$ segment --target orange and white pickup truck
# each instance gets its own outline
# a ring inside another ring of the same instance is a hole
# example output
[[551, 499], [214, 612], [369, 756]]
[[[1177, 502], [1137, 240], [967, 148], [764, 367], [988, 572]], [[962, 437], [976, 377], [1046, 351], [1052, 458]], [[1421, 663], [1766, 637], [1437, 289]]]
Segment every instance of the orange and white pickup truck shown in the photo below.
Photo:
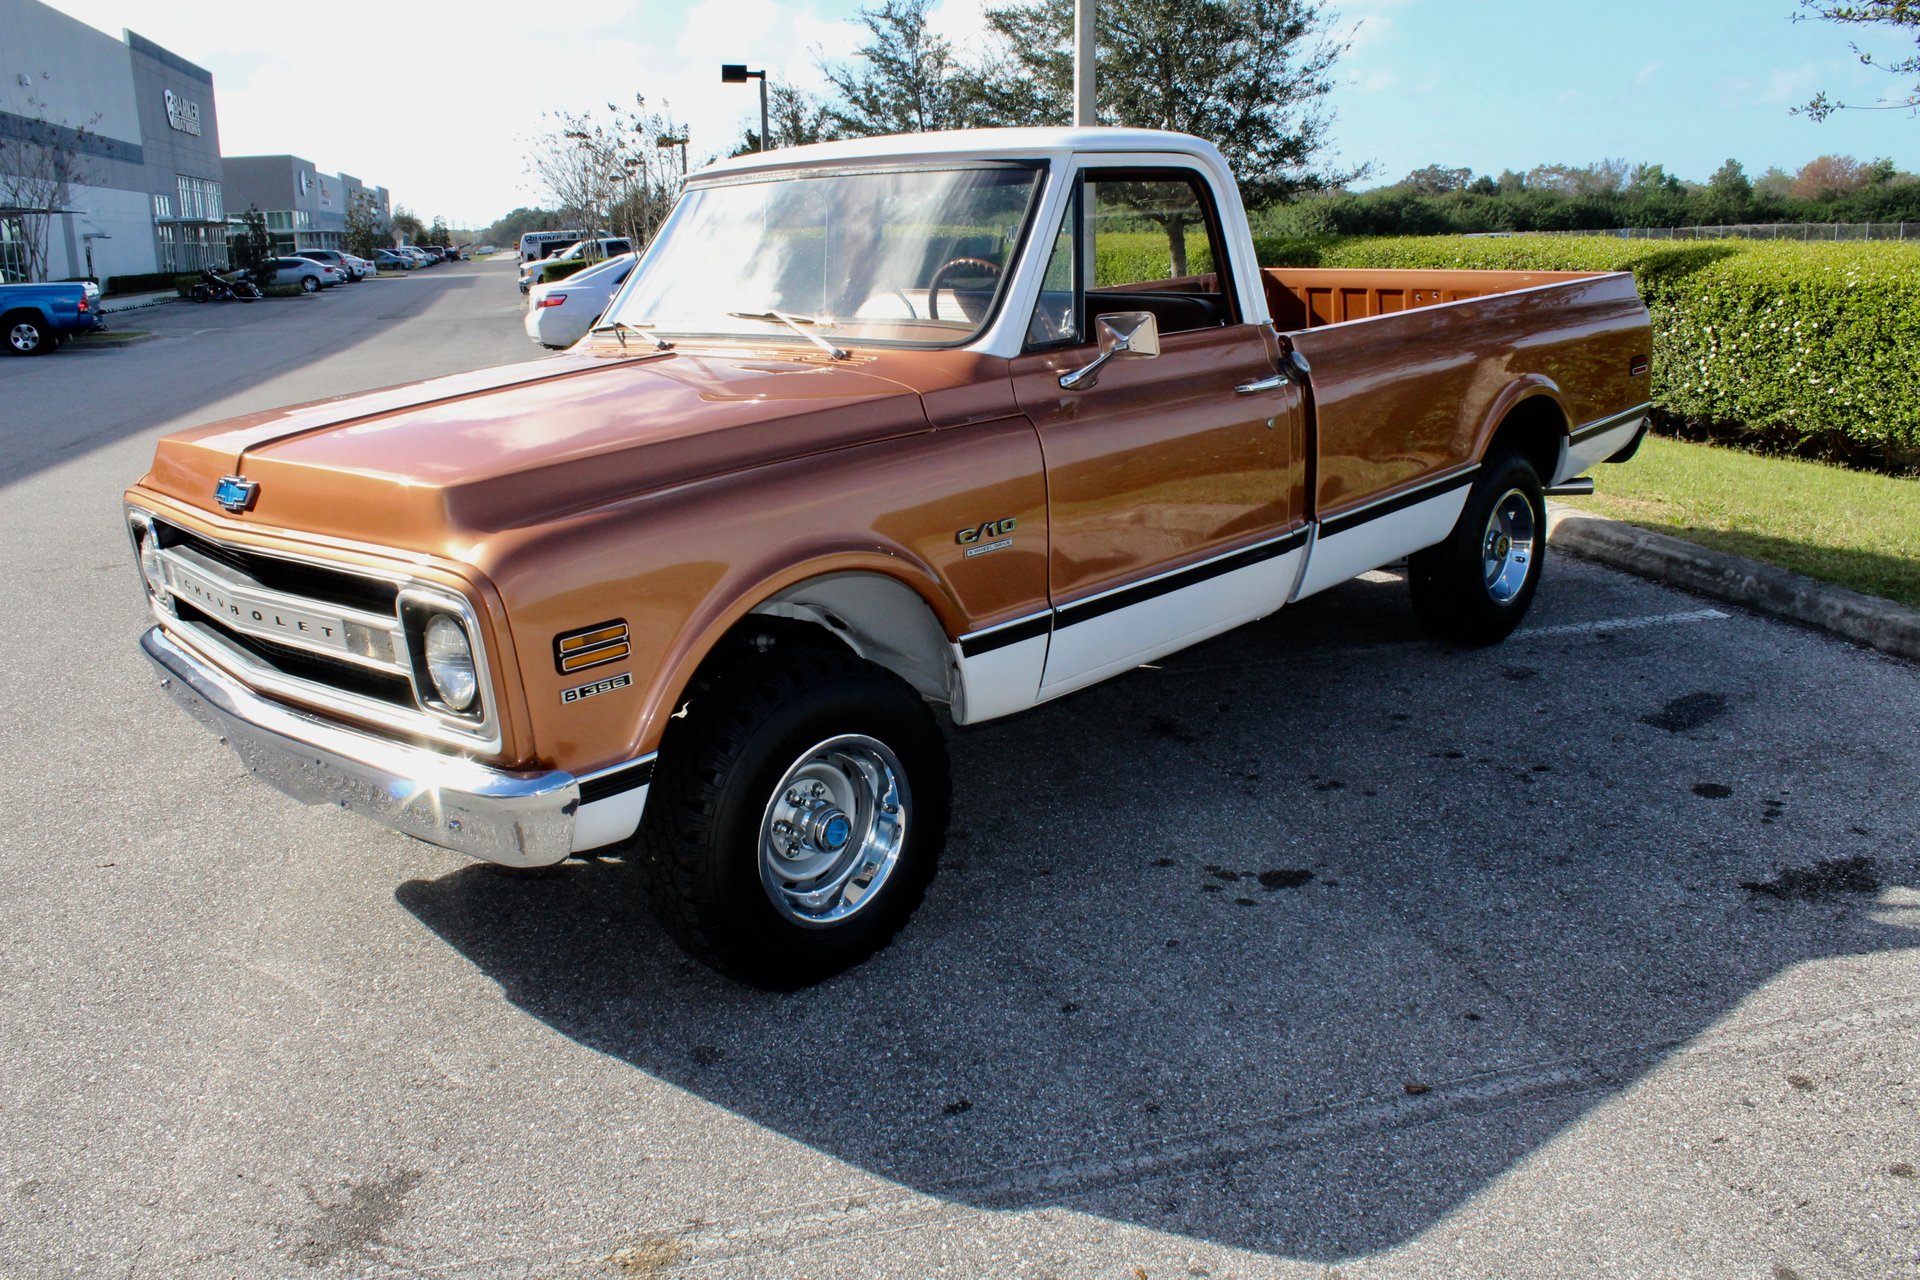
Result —
[[125, 507], [155, 621], [141, 642], [170, 692], [288, 795], [355, 810], [429, 842], [512, 867], [617, 849], [638, 868], [665, 927], [695, 955], [753, 984], [792, 988], [858, 963], [901, 929], [931, 883], [949, 815], [947, 762], [937, 706], [959, 727], [1010, 714], [1115, 675], [1403, 558], [1419, 617], [1458, 644], [1497, 642], [1526, 612], [1544, 567], [1545, 493], [1590, 488], [1589, 467], [1630, 457], [1647, 428], [1648, 314], [1628, 274], [1261, 269], [1230, 170], [1212, 145], [1180, 134], [1124, 129], [1030, 129], [871, 139], [744, 156], [700, 171], [597, 327], [564, 355], [243, 417], [166, 437]]

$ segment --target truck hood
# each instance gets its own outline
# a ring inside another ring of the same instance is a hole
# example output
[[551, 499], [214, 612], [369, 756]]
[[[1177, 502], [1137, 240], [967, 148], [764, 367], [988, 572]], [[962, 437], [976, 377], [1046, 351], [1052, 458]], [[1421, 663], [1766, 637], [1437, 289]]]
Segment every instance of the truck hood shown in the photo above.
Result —
[[259, 486], [243, 522], [434, 554], [477, 537], [703, 477], [930, 429], [918, 393], [863, 366], [873, 363], [744, 350], [610, 359], [603, 355], [567, 355], [255, 414], [162, 439], [145, 486], [220, 517], [212, 493], [223, 476], [241, 475]]

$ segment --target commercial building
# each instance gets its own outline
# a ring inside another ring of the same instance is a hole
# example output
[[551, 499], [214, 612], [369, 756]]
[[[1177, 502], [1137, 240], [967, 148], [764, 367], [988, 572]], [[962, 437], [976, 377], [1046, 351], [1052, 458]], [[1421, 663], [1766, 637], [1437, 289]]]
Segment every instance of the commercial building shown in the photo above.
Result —
[[369, 209], [383, 235], [391, 222], [390, 195], [385, 187], [370, 187], [351, 175], [323, 173], [311, 162], [295, 155], [226, 156], [229, 211], [236, 217], [251, 207], [262, 210], [277, 252], [294, 253], [309, 249], [344, 249], [348, 214], [357, 202]]
[[365, 203], [382, 229], [390, 225], [390, 195], [348, 174], [322, 174], [309, 162], [294, 156], [221, 157], [214, 81], [209, 71], [129, 30], [117, 40], [36, 0], [0, 0], [0, 281], [175, 273], [228, 264], [231, 225], [251, 204], [266, 213], [275, 245], [282, 251], [342, 247], [349, 208]]
[[213, 79], [205, 69], [128, 30], [118, 41], [35, 0], [0, 0], [0, 230], [0, 278], [98, 276], [183, 270], [226, 259], [223, 177]]

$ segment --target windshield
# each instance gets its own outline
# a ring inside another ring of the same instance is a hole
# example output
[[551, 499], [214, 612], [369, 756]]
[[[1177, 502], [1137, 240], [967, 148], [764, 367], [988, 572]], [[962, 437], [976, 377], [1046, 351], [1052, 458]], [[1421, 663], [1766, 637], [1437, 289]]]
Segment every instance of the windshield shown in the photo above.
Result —
[[993, 312], [1038, 189], [1041, 170], [1035, 165], [986, 165], [935, 170], [793, 173], [688, 189], [608, 319], [664, 333], [792, 339], [796, 324], [812, 334], [850, 341], [929, 346], [962, 344], [979, 332]]

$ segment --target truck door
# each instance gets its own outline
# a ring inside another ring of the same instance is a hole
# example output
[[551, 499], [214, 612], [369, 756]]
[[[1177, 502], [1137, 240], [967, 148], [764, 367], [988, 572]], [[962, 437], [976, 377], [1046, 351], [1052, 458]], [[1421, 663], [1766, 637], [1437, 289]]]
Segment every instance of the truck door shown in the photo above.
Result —
[[[1271, 611], [1291, 590], [1304, 538], [1299, 388], [1277, 377], [1271, 328], [1247, 323], [1227, 265], [1227, 247], [1206, 181], [1192, 169], [1171, 166], [1083, 169], [1055, 235], [1043, 288], [1029, 325], [1026, 351], [1012, 363], [1014, 395], [1039, 432], [1047, 473], [1050, 534], [1049, 587], [1056, 615], [1041, 695], [1059, 694]], [[1090, 384], [1064, 389], [1060, 380], [1098, 356], [1095, 321], [1103, 313], [1152, 313], [1161, 341], [1157, 357], [1110, 359]]]

